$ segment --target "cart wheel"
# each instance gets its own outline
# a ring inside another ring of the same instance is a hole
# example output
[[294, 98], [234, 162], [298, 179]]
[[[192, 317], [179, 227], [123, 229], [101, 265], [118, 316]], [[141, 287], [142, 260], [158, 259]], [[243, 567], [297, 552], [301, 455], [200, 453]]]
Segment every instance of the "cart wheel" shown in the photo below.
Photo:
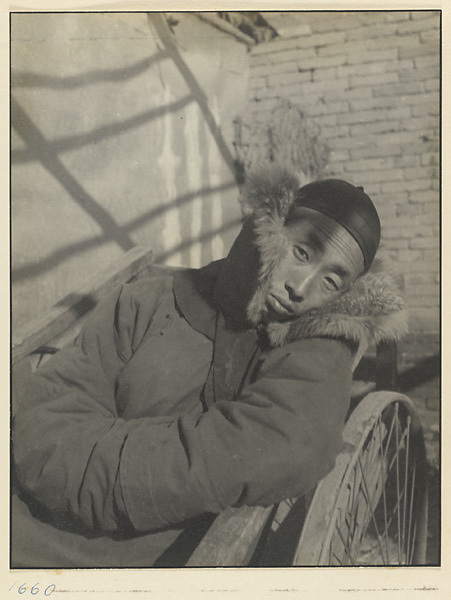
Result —
[[422, 429], [412, 401], [404, 395], [390, 392], [376, 392], [368, 395], [351, 414], [344, 431], [344, 448], [337, 459], [335, 468], [317, 487], [308, 512], [293, 563], [298, 566], [317, 565], [417, 565], [426, 563], [427, 519], [427, 467]]

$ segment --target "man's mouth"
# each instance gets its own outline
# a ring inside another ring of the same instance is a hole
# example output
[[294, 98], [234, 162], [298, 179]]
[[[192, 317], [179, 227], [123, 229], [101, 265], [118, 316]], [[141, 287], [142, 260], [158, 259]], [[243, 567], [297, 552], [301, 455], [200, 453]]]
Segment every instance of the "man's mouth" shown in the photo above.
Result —
[[274, 311], [280, 315], [287, 316], [293, 316], [294, 312], [291, 306], [287, 301], [280, 297], [274, 294], [269, 293], [267, 297], [267, 303], [270, 308]]

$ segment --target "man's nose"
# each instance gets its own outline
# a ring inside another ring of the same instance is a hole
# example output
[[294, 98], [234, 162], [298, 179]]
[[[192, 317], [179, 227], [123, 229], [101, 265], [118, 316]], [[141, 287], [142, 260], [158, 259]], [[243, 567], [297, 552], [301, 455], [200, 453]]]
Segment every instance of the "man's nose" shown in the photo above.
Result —
[[303, 272], [302, 275], [298, 274], [290, 276], [285, 283], [285, 287], [289, 294], [290, 300], [298, 302], [303, 301], [308, 294], [313, 282], [314, 278], [314, 273], [310, 272], [310, 273]]

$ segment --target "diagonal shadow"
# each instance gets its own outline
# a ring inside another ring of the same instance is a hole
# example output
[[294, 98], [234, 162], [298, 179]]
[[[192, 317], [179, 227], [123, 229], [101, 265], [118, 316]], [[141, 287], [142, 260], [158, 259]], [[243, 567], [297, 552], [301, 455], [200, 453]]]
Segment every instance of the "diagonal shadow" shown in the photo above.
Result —
[[38, 74], [38, 73], [24, 71], [14, 72], [11, 75], [11, 87], [24, 87], [63, 89], [71, 89], [82, 87], [101, 82], [117, 82], [121, 83], [125, 80], [129, 80], [134, 77], [138, 76], [150, 68], [153, 64], [162, 60], [167, 57], [167, 53], [163, 50], [153, 55], [126, 67], [114, 69], [99, 69], [85, 72], [81, 74], [64, 77]]
[[189, 88], [192, 95], [198, 104], [203, 114], [206, 123], [216, 142], [218, 148], [223, 158], [235, 179], [236, 177], [235, 162], [233, 156], [225, 142], [220, 129], [217, 124], [208, 104], [208, 100], [206, 95], [193, 75], [191, 71], [181, 55], [173, 40], [171, 32], [162, 14], [148, 13], [148, 17], [149, 23], [153, 26], [165, 48], [167, 54], [174, 62]]
[[101, 206], [96, 201], [78, 182], [69, 172], [60, 160], [54, 149], [15, 99], [11, 97], [11, 105], [12, 125], [27, 144], [30, 153], [34, 160], [39, 161], [60, 183], [72, 197], [78, 205], [94, 219], [100, 226], [107, 238], [115, 241], [123, 250], [130, 250], [134, 245], [127, 233], [120, 227], [109, 213]]
[[[180, 110], [194, 100], [191, 96], [186, 96], [170, 104], [152, 109], [119, 122], [99, 127], [89, 132], [58, 139], [53, 141], [46, 141], [46, 151], [55, 156], [62, 153], [79, 148], [122, 133], [127, 133], [132, 129], [147, 123], [149, 121], [163, 116], [169, 112]], [[15, 150], [11, 153], [12, 163], [23, 163], [41, 159], [36, 153], [36, 148], [29, 145], [26, 149]], [[18, 130], [16, 126], [17, 122], [22, 118], [23, 109], [20, 108], [13, 121], [13, 126]], [[36, 137], [30, 131], [28, 137]], [[31, 123], [30, 117], [26, 117], [29, 123]], [[15, 107], [18, 101], [13, 101]], [[33, 125], [34, 130], [37, 130], [36, 126]], [[17, 112], [16, 107], [13, 112]], [[39, 131], [39, 136], [43, 136]]]
[[237, 218], [212, 231], [209, 231], [193, 239], [186, 240], [177, 246], [165, 252], [155, 256], [155, 262], [157, 263], [162, 262], [177, 253], [185, 250], [194, 244], [197, 243], [206, 241], [235, 227], [242, 224], [243, 222], [242, 218]]
[[[12, 271], [12, 279], [15, 283], [29, 278], [37, 276], [50, 270], [74, 254], [81, 252], [86, 251], [110, 241], [110, 237], [102, 235], [69, 244], [52, 252], [49, 256], [36, 262], [31, 262], [17, 268]], [[204, 188], [195, 192], [191, 192], [179, 197], [170, 203], [158, 206], [138, 217], [122, 227], [122, 230], [130, 233], [147, 222], [156, 218], [175, 207], [180, 207], [201, 196], [205, 196], [209, 194], [220, 192], [235, 186], [234, 182], [211, 188]]]

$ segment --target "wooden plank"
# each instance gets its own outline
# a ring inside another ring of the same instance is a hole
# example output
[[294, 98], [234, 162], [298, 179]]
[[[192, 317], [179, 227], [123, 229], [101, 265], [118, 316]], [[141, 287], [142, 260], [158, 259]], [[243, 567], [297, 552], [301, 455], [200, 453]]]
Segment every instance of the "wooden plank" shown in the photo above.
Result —
[[75, 293], [69, 295], [64, 298], [51, 309], [38, 318], [17, 331], [13, 333], [12, 348], [12, 360], [13, 364], [21, 360], [41, 345], [45, 345], [51, 340], [59, 336], [67, 329], [76, 323], [81, 317], [94, 308], [101, 298], [105, 296], [116, 287], [125, 283], [152, 264], [152, 251], [147, 248], [137, 247], [124, 254], [115, 264], [114, 271], [110, 268], [98, 274], [87, 284]]
[[397, 346], [395, 342], [382, 342], [377, 346], [376, 361], [376, 390], [396, 390], [398, 383], [397, 360]]
[[274, 507], [268, 507], [243, 507], [238, 509], [230, 508], [223, 511], [214, 522], [185, 566], [241, 566], [249, 563], [268, 518]]

